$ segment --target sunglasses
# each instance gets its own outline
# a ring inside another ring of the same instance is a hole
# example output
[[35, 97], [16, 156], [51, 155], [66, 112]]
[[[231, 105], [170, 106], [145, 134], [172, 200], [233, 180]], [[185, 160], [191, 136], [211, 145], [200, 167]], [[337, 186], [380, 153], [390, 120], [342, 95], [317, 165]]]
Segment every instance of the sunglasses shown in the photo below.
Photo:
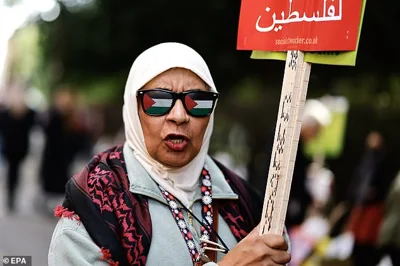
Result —
[[192, 90], [178, 93], [163, 89], [151, 89], [149, 90], [141, 90], [137, 91], [137, 96], [140, 99], [143, 110], [147, 115], [154, 116], [161, 116], [165, 115], [171, 111], [175, 104], [177, 99], [180, 99], [187, 113], [194, 117], [208, 117], [212, 112], [219, 95], [218, 93], [208, 91], [196, 90]]

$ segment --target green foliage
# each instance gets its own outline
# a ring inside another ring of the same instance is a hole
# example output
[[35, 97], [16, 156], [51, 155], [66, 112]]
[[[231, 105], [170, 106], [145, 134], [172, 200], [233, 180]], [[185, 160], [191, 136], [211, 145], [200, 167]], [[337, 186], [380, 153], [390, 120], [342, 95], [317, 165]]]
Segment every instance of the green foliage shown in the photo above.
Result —
[[341, 79], [337, 79], [335, 86], [335, 91], [339, 94], [344, 96], [350, 100], [352, 105], [369, 106], [377, 111], [394, 110], [398, 110], [400, 107], [400, 75], [396, 74], [389, 74], [383, 78], [374, 72], [357, 76], [353, 78]]
[[[30, 79], [47, 94], [60, 83], [69, 83], [78, 88], [84, 96], [87, 103], [109, 103], [120, 105], [127, 75], [132, 63], [138, 54], [152, 45], [167, 41], [183, 42], [197, 50], [207, 61], [221, 96], [218, 106], [211, 151], [224, 150], [231, 152], [239, 160], [249, 157], [251, 178], [260, 179], [265, 177], [274, 132], [283, 75], [283, 63], [275, 61], [251, 60], [249, 51], [236, 51], [237, 28], [241, 0], [171, 1], [94, 0], [92, 5], [72, 10], [62, 6], [59, 18], [52, 22], [39, 22], [34, 28], [21, 30], [15, 39], [16, 49], [20, 55], [16, 57], [15, 72]], [[314, 98], [328, 93], [345, 96], [350, 101], [350, 107], [346, 133], [342, 155], [346, 156], [337, 169], [337, 175], [342, 169], [347, 175], [355, 164], [353, 160], [363, 145], [363, 136], [373, 127], [381, 129], [394, 139], [398, 133], [392, 129], [400, 110], [400, 52], [394, 39], [400, 19], [397, 13], [400, 7], [400, 1], [391, 0], [386, 4], [370, 1], [367, 5], [356, 67], [313, 66], [308, 95]], [[241, 150], [234, 146], [230, 133], [238, 125], [246, 130], [247, 139], [241, 143]], [[344, 136], [331, 136], [337, 140]]]
[[38, 28], [34, 25], [28, 25], [28, 26], [18, 31], [15, 35], [11, 43], [13, 58], [14, 63], [11, 70], [13, 76], [17, 76], [25, 80], [29, 80], [33, 77], [35, 72], [38, 68], [38, 60], [40, 60], [40, 52], [38, 44], [39, 34], [40, 34]]
[[84, 98], [86, 104], [101, 104], [113, 102], [122, 102], [122, 96], [124, 91], [126, 75], [118, 76], [117, 75], [110, 77], [100, 77], [96, 79], [88, 81], [85, 83], [75, 85], [80, 88], [81, 94], [83, 94]]

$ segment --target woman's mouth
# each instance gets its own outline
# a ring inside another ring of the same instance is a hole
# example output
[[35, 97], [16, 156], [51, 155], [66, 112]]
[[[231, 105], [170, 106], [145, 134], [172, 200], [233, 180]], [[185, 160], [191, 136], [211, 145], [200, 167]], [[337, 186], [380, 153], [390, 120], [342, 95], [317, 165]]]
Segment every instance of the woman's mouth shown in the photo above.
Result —
[[186, 148], [189, 143], [189, 139], [185, 136], [180, 134], [169, 134], [164, 140], [165, 145], [173, 151], [177, 152], [182, 151]]

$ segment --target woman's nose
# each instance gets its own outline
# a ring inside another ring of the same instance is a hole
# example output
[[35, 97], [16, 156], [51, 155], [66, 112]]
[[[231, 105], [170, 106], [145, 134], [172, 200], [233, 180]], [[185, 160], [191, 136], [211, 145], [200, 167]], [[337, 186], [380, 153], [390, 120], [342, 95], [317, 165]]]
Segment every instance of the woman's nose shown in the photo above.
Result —
[[170, 121], [171, 121], [177, 124], [181, 124], [186, 122], [189, 121], [189, 116], [186, 111], [181, 100], [177, 99], [179, 100], [176, 100], [175, 104], [169, 113], [168, 113], [166, 118]]

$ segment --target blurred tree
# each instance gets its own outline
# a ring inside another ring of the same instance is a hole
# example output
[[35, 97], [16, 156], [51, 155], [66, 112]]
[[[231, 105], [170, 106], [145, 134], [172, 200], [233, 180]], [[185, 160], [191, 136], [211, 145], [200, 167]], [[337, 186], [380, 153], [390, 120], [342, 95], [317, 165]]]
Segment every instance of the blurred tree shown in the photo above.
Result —
[[[165, 2], [150, 0], [143, 2], [123, 0], [117, 2], [109, 0], [93, 0], [86, 6], [72, 10], [64, 5], [57, 21], [40, 23], [44, 64], [53, 72], [51, 85], [65, 80], [69, 82], [73, 81], [80, 84], [94, 82], [101, 76], [109, 77], [113, 75], [124, 77], [127, 73], [134, 58], [142, 51], [150, 46], [163, 41], [177, 41], [186, 43], [200, 52], [205, 58], [214, 74], [217, 85], [221, 91], [228, 90], [243, 79], [252, 76], [275, 87], [280, 86], [282, 74], [282, 62], [249, 60], [249, 52], [235, 50], [240, 4], [240, 0], [230, 1], [226, 0], [216, 1], [207, 0], [200, 3], [183, 1]], [[361, 38], [357, 67], [336, 67], [316, 65], [313, 69], [311, 83], [317, 91], [327, 91], [338, 77], [350, 77], [362, 73], [375, 73], [377, 81], [376, 91], [388, 91], [389, 76], [399, 69], [400, 54], [393, 36], [400, 19], [396, 14], [400, 9], [400, 2], [392, 0], [390, 4], [384, 5], [374, 1], [368, 2]], [[125, 82], [122, 77], [115, 85], [120, 89], [114, 92], [119, 93]]]
[[[122, 95], [129, 69], [136, 56], [145, 49], [155, 44], [166, 41], [176, 41], [185, 43], [200, 52], [208, 63], [221, 95], [217, 112], [224, 114], [224, 120], [232, 122], [221, 125], [221, 130], [216, 129], [215, 139], [221, 141], [217, 147], [223, 149], [224, 130], [230, 130], [230, 126], [237, 122], [244, 126], [248, 131], [250, 152], [249, 165], [250, 176], [260, 185], [264, 182], [268, 168], [283, 75], [283, 62], [273, 61], [251, 60], [249, 51], [236, 51], [236, 41], [240, 4], [240, 0], [207, 0], [199, 2], [176, 0], [178, 1], [87, 0], [85, 5], [71, 6], [70, 1], [58, 0], [62, 5], [60, 16], [53, 22], [39, 22], [40, 38], [39, 44], [41, 56], [36, 75], [41, 75], [50, 89], [63, 82], [78, 85], [91, 101], [113, 101], [117, 107], [122, 101]], [[400, 63], [400, 50], [395, 39], [400, 23], [400, 1], [390, 0], [384, 3], [377, 1], [368, 1], [361, 36], [358, 58], [356, 67], [338, 67], [319, 65], [313, 66], [309, 89], [309, 97], [317, 97], [327, 93], [347, 96], [350, 102], [349, 124], [343, 158], [331, 164], [336, 174], [343, 175], [343, 169], [351, 173], [351, 162], [358, 150], [353, 148], [363, 145], [364, 134], [374, 125], [391, 134], [395, 134], [389, 125], [383, 123], [393, 122], [400, 106], [399, 79]], [[365, 118], [365, 110], [372, 114]]]
[[[200, 4], [180, 0], [173, 2], [162, 2], [151, 0], [145, 2], [129, 1], [125, 0], [121, 1], [98, 0], [88, 8], [83, 8], [77, 12], [71, 13], [64, 5], [58, 19], [53, 22], [41, 22], [42, 42], [43, 54], [47, 66], [51, 66], [54, 73], [52, 83], [63, 81], [87, 82], [89, 80], [97, 80], [99, 76], [126, 75], [135, 57], [142, 51], [150, 46], [160, 42], [169, 41], [176, 41], [185, 43], [197, 50], [204, 56], [214, 74], [216, 82], [220, 90], [230, 89], [240, 78], [250, 75], [268, 76], [270, 81], [277, 73], [281, 73], [280, 62], [269, 64], [249, 60], [249, 52], [238, 53], [235, 48], [236, 44], [236, 35], [240, 1], [204, 1]], [[123, 89], [124, 82], [123, 78], [116, 86]]]

